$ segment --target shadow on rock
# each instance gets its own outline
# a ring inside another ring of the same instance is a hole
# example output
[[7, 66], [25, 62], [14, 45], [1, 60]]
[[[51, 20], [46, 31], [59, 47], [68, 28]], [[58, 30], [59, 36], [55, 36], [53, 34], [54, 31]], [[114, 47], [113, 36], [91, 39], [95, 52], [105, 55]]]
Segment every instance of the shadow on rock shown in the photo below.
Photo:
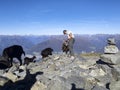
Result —
[[36, 81], [36, 77], [37, 75], [41, 75], [44, 73], [42, 72], [38, 72], [34, 74], [30, 74], [30, 72], [31, 71], [27, 70], [25, 78], [23, 80], [15, 81], [17, 82], [8, 81], [8, 82], [3, 85], [5, 86], [0, 86], [0, 90], [30, 90]]
[[98, 64], [101, 64], [109, 66], [111, 68], [113, 68], [112, 64], [113, 66], [114, 64], [109, 63], [105, 62], [100, 59], [99, 60], [95, 62]]
[[81, 88], [76, 88], [76, 85], [73, 83], [71, 84], [72, 86], [71, 90], [85, 90]]
[[110, 83], [107, 83], [106, 86], [107, 89], [110, 90]]
[[5, 57], [1, 56], [0, 56], [0, 70], [4, 70], [7, 69], [11, 67], [10, 63]]

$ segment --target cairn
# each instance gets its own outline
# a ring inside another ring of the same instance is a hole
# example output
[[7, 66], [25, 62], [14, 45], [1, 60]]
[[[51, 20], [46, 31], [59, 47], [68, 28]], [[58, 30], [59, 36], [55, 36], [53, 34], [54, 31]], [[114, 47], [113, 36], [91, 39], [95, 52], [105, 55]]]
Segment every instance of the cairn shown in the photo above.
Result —
[[104, 47], [104, 53], [107, 54], [114, 54], [118, 53], [119, 50], [117, 46], [116, 45], [115, 38], [108, 38], [107, 43], [108, 45]]

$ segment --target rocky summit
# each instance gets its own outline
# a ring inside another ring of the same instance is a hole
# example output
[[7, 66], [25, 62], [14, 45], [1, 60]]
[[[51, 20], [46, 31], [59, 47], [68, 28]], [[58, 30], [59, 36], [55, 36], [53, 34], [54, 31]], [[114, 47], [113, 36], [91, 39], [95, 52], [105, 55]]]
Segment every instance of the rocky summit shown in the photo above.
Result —
[[[75, 59], [73, 60], [68, 57], [68, 55], [58, 53], [60, 54], [54, 54], [46, 58], [45, 58], [38, 62], [33, 62], [28, 65], [24, 65], [20, 66], [14, 63], [12, 67], [5, 70], [0, 70], [0, 90], [120, 90], [120, 63], [117, 63], [120, 59], [118, 58], [116, 58], [120, 56], [119, 52], [118, 54], [107, 55], [109, 54], [99, 55], [101, 56], [92, 54], [88, 55], [81, 55], [77, 54], [75, 55]], [[116, 63], [109, 63], [110, 62], [110, 58], [112, 59], [111, 62], [115, 60], [114, 59], [116, 60]], [[106, 61], [109, 60], [109, 62]]]

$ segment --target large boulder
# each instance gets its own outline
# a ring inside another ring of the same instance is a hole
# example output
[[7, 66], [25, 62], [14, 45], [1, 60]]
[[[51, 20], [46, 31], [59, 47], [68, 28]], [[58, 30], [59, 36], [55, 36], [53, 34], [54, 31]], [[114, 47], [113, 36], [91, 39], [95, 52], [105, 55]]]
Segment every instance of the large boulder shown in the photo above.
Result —
[[107, 45], [109, 46], [105, 46], [104, 49], [104, 53], [109, 54], [113, 54], [118, 53], [119, 50], [117, 46], [113, 45]]
[[108, 63], [113, 64], [120, 64], [120, 53], [116, 53], [118, 54], [102, 54], [100, 57], [101, 60]]

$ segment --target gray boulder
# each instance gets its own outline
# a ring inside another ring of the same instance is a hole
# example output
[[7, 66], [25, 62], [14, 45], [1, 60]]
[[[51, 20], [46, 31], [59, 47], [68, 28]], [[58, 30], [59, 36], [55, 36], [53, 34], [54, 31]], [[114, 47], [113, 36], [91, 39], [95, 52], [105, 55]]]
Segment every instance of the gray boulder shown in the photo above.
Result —
[[113, 45], [108, 45], [104, 47], [104, 53], [109, 54], [113, 54], [118, 53], [119, 50], [117, 46]]
[[117, 81], [115, 81], [111, 83], [110, 86], [110, 90], [120, 90], [120, 81], [115, 82]]
[[118, 54], [102, 54], [100, 57], [101, 60], [105, 62], [118, 65], [119, 63], [120, 65], [120, 53], [116, 53]]
[[109, 45], [116, 45], [115, 38], [108, 38], [107, 42], [108, 42]]

